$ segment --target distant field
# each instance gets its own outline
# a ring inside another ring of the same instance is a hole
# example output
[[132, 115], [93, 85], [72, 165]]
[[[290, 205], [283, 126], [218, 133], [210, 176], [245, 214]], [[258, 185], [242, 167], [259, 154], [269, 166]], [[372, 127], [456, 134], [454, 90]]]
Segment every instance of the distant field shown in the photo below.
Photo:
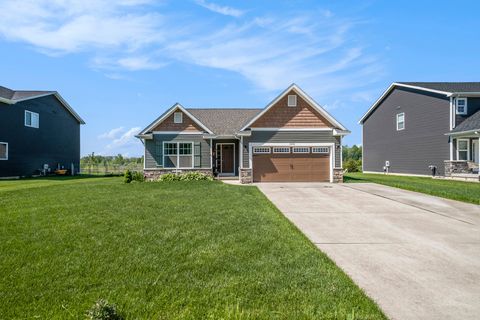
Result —
[[255, 187], [231, 186], [219, 182], [123, 183], [121, 178], [77, 178], [65, 177], [0, 182], [0, 319], [83, 319], [86, 310], [100, 297], [116, 304], [127, 319], [386, 319], [378, 307], [332, 262], [302, 235]]
[[445, 198], [467, 202], [476, 204], [480, 204], [480, 183], [472, 182], [466, 182], [441, 179], [434, 179], [426, 177], [416, 177], [389, 175], [377, 174], [347, 173], [344, 178], [344, 182], [350, 183], [361, 182], [371, 182], [428, 194]]

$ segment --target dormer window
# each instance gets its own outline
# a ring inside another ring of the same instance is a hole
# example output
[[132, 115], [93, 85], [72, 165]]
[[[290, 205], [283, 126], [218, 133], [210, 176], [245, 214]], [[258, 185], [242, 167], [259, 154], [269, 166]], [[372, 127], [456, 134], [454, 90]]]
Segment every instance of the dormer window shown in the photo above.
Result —
[[288, 107], [296, 107], [297, 105], [297, 96], [295, 95], [288, 95]]
[[175, 112], [174, 115], [174, 123], [178, 124], [183, 123], [183, 113], [181, 112]]
[[467, 98], [457, 98], [456, 101], [456, 114], [461, 115], [466, 115], [467, 113]]

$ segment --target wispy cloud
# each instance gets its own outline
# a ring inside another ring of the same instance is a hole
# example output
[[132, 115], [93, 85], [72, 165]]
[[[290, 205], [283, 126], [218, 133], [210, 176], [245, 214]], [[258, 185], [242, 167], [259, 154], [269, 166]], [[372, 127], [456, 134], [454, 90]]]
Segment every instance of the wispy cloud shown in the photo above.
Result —
[[176, 61], [205, 67], [223, 69], [242, 75], [260, 89], [270, 91], [277, 91], [296, 81], [311, 93], [320, 96], [352, 88], [360, 88], [377, 80], [382, 73], [383, 63], [376, 57], [366, 53], [365, 43], [357, 40], [356, 31], [362, 24], [354, 19], [343, 17], [325, 9], [309, 12], [272, 13], [267, 15], [245, 15], [244, 11], [204, 0], [194, 0], [196, 4], [218, 13], [239, 18], [232, 21], [211, 23], [192, 17], [191, 13], [183, 16], [179, 13], [174, 16], [161, 12], [165, 8], [156, 6], [154, 1], [145, 0], [89, 1], [61, 0], [27, 0], [21, 1], [5, 0], [0, 3], [0, 34], [4, 39], [26, 43], [49, 55], [85, 52], [90, 57], [89, 66], [102, 70], [116, 78], [119, 73], [141, 70], [154, 70]]
[[110, 131], [103, 133], [98, 136], [99, 139], [115, 139], [124, 132], [124, 127], [119, 127], [117, 128], [111, 129]]
[[117, 154], [121, 154], [125, 155], [132, 154], [138, 154], [141, 145], [138, 140], [134, 136], [142, 129], [139, 127], [135, 127], [128, 129], [124, 127], [119, 127], [113, 129], [98, 136], [99, 139], [105, 139], [110, 141], [105, 147], [103, 152], [100, 152], [108, 155]]
[[195, 3], [213, 12], [228, 16], [237, 17], [241, 17], [244, 13], [244, 11], [231, 7], [227, 6], [223, 6], [216, 4], [212, 2], [208, 2], [204, 0], [195, 0]]

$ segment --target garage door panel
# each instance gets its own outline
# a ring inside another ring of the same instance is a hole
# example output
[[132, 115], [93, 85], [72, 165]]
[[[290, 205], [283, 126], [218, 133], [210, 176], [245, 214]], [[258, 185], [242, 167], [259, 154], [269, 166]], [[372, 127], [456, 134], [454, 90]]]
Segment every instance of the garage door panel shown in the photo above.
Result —
[[329, 154], [296, 154], [292, 153], [288, 154], [276, 154], [253, 154], [253, 180], [256, 182], [274, 182], [295, 181], [300, 182], [323, 181], [329, 181], [330, 175], [330, 158]]

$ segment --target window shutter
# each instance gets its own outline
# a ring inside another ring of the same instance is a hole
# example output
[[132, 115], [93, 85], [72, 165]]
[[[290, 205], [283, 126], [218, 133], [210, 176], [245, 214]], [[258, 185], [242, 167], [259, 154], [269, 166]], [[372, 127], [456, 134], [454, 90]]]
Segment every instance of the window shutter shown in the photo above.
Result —
[[[163, 166], [163, 149], [162, 151], [163, 145], [161, 141], [156, 141], [155, 146], [155, 153], [154, 157], [156, 161], [157, 165], [159, 165]], [[147, 141], [146, 144], [147, 146]]]
[[195, 168], [201, 167], [201, 143], [199, 142], [195, 142], [194, 145], [194, 167], [197, 167]]

